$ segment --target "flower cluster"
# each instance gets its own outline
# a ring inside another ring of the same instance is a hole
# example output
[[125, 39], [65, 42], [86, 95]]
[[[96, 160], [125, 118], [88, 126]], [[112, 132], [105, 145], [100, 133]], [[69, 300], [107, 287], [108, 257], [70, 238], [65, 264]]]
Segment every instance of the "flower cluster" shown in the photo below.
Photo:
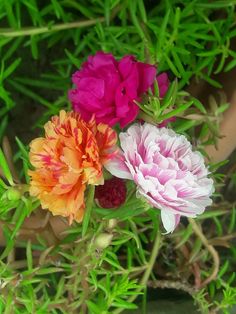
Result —
[[[118, 123], [123, 128], [135, 120], [139, 111], [136, 101], [142, 101], [142, 97], [149, 89], [153, 89], [155, 79], [157, 80], [160, 100], [163, 98], [168, 88], [168, 76], [164, 73], [157, 75], [155, 66], [139, 62], [132, 56], [126, 56], [118, 61], [109, 53], [98, 52], [95, 56], [91, 56], [73, 76], [74, 89], [69, 91], [69, 98], [75, 112], [67, 113], [62, 111], [45, 125], [45, 137], [36, 139], [30, 145], [30, 160], [35, 169], [29, 173], [31, 177], [31, 184], [30, 193], [40, 199], [43, 208], [48, 209], [55, 215], [61, 215], [69, 218], [70, 222], [82, 220], [85, 208], [85, 191], [88, 184], [97, 185], [95, 196], [97, 203], [104, 208], [116, 208], [126, 201], [126, 190], [125, 179], [133, 180], [137, 187], [137, 196], [142, 197], [152, 206], [160, 210], [162, 222], [167, 232], [172, 232], [179, 222], [181, 216], [194, 217], [202, 213], [211, 202], [210, 196], [213, 192], [213, 181], [208, 176], [208, 172], [202, 156], [199, 152], [194, 152], [190, 143], [183, 135], [178, 135], [172, 130], [164, 127], [168, 122], [175, 120], [175, 116], [160, 126], [144, 123], [130, 125], [126, 132], [121, 132], [119, 136], [121, 149], [116, 146], [117, 136], [115, 131], [110, 128]], [[114, 177], [104, 183], [103, 172], [103, 165]]]

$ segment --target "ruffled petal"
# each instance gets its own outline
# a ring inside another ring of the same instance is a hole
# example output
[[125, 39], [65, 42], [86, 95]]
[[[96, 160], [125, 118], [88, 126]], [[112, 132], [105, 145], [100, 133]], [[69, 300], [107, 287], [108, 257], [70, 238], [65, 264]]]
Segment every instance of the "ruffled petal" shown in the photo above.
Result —
[[121, 149], [116, 155], [116, 156], [107, 162], [104, 166], [111, 174], [119, 178], [124, 179], [128, 179], [132, 180], [133, 179], [128, 167], [127, 166], [125, 162], [125, 159], [121, 151]]
[[168, 211], [162, 210], [161, 211], [161, 219], [164, 227], [166, 231], [166, 233], [172, 233], [178, 224], [180, 220], [180, 215], [176, 215]]

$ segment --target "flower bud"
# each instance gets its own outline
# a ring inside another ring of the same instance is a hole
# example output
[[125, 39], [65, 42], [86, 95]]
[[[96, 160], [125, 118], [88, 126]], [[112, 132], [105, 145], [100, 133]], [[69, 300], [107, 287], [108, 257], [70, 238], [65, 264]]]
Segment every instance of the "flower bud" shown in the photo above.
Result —
[[119, 178], [114, 177], [110, 179], [105, 181], [104, 185], [102, 185], [96, 186], [95, 197], [99, 205], [103, 208], [116, 208], [120, 206], [125, 202], [126, 198], [127, 190], [125, 182], [126, 181]]
[[114, 228], [117, 224], [117, 220], [115, 219], [109, 219], [108, 221], [107, 228], [110, 229], [114, 229]]
[[94, 241], [96, 248], [100, 249], [104, 249], [108, 247], [111, 243], [113, 235], [108, 233], [103, 233], [99, 234], [95, 239], [95, 243]]
[[6, 198], [7, 196], [8, 200], [12, 201], [16, 201], [20, 199], [22, 194], [21, 193], [19, 190], [13, 187], [12, 187], [8, 189], [6, 193]]

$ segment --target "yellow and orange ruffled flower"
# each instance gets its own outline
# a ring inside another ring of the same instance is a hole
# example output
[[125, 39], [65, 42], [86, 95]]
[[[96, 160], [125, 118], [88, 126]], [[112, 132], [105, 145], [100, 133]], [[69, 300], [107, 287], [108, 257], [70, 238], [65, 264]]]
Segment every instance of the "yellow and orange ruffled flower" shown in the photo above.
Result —
[[88, 123], [81, 119], [79, 113], [61, 111], [59, 116], [54, 116], [45, 126], [45, 137], [34, 139], [30, 145], [30, 160], [35, 169], [28, 172], [31, 177], [30, 190], [30, 194], [38, 198], [41, 202], [42, 208], [47, 209], [54, 215], [60, 215], [69, 218], [70, 223], [74, 220], [80, 222], [83, 218], [85, 206], [84, 194], [87, 184], [98, 185], [104, 182], [102, 169], [103, 165], [111, 159], [116, 152], [116, 147], [117, 135], [109, 126], [101, 123], [97, 125], [93, 117]]

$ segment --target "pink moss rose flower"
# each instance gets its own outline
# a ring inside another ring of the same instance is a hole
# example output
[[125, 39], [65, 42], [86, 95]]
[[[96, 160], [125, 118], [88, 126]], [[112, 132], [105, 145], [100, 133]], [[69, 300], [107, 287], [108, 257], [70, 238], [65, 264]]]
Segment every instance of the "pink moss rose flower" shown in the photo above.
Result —
[[[111, 126], [119, 123], [122, 128], [135, 120], [139, 111], [139, 107], [135, 104], [134, 100], [140, 100], [141, 95], [147, 91], [152, 86], [156, 76], [156, 66], [136, 61], [135, 57], [130, 55], [124, 56], [121, 60], [117, 61], [111, 53], [98, 52], [93, 56], [89, 56], [87, 61], [82, 65], [81, 69], [73, 74], [72, 78], [75, 88], [69, 91], [69, 98], [75, 111], [80, 113], [83, 119], [88, 121], [94, 113], [97, 123], [103, 122]], [[168, 81], [167, 76], [162, 74], [157, 77], [158, 82], [160, 82], [160, 96], [163, 95], [168, 87], [166, 80]]]
[[137, 192], [142, 196], [153, 206], [161, 210], [161, 217], [164, 227], [167, 232], [172, 232], [179, 222], [181, 216], [194, 217], [204, 212], [205, 208], [212, 203], [210, 197], [214, 190], [213, 185], [213, 180], [207, 177], [209, 173], [204, 163], [203, 155], [196, 151], [194, 152], [190, 143], [183, 135], [178, 135], [172, 130], [165, 128], [159, 128], [150, 124], [146, 123], [142, 125], [134, 124], [125, 132], [120, 134], [120, 142], [122, 150], [113, 160], [108, 163], [106, 167], [114, 176], [134, 180], [137, 185]]

